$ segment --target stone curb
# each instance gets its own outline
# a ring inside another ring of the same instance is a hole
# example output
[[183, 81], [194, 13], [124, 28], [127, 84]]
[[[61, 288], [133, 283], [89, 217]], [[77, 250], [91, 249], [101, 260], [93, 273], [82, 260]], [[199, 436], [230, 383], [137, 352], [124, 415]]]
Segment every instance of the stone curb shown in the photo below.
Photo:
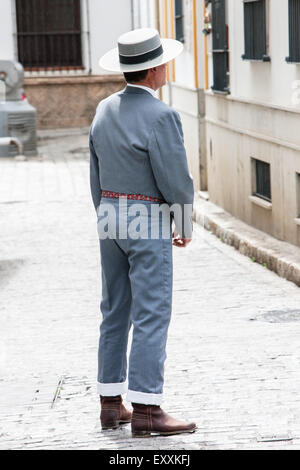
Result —
[[300, 249], [296, 246], [277, 239], [241, 221], [225, 211], [220, 207], [202, 198], [199, 194], [195, 194], [193, 220], [215, 235], [222, 241], [227, 244], [235, 247], [239, 252], [278, 274], [280, 276], [300, 286]]

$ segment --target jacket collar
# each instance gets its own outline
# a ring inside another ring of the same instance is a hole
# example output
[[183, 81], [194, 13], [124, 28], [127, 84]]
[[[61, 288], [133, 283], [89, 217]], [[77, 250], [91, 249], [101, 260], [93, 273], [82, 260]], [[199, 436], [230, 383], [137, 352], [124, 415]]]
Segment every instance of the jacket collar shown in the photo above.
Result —
[[127, 84], [123, 91], [123, 93], [140, 94], [144, 94], [151, 95], [151, 93], [144, 89], [139, 87], [135, 87], [128, 85]]

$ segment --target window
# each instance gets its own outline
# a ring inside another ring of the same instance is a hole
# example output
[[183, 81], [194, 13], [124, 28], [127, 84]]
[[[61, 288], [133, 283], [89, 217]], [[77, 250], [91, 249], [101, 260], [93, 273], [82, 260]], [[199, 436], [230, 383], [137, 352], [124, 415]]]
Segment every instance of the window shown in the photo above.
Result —
[[50, 69], [72, 68], [70, 69], [82, 68], [81, 33], [80, 6], [80, 0], [34, 0], [28, 1], [20, 0], [16, 0], [17, 31], [18, 49], [19, 60], [26, 70]]
[[177, 40], [183, 43], [184, 41], [183, 19], [183, 4], [182, 0], [175, 0], [175, 22], [176, 40]]
[[256, 159], [255, 158], [256, 182], [256, 188], [255, 195], [264, 199], [268, 201], [271, 201], [271, 194], [270, 171], [270, 164]]
[[212, 43], [213, 65], [213, 82], [212, 90], [224, 93], [229, 93], [228, 82], [228, 42], [228, 38], [225, 14], [225, 0], [212, 0], [211, 4], [212, 10]]
[[287, 62], [300, 62], [300, 0], [289, 0], [288, 8], [289, 22], [289, 56], [285, 58]]
[[244, 4], [244, 34], [245, 52], [242, 56], [243, 59], [266, 61], [270, 61], [270, 57], [267, 55], [266, 26], [266, 0], [243, 0]]

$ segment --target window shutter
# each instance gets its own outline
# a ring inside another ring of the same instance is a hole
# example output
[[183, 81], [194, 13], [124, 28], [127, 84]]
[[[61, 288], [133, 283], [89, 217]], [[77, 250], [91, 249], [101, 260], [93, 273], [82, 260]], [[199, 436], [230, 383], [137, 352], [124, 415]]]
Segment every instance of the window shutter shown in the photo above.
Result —
[[184, 41], [183, 19], [183, 7], [182, 0], [175, 0], [175, 23], [176, 39], [181, 42], [183, 43]]
[[287, 62], [300, 62], [300, 0], [289, 0], [289, 6], [288, 4], [289, 14], [289, 55], [286, 59]]
[[225, 0], [212, 0], [212, 42], [213, 64], [213, 74], [214, 82], [212, 89], [216, 91], [228, 92], [227, 63], [227, 41], [226, 34], [225, 11]]
[[242, 56], [243, 59], [255, 60], [270, 61], [270, 57], [267, 55], [266, 46], [266, 0], [243, 0], [244, 4], [244, 32], [245, 52]]

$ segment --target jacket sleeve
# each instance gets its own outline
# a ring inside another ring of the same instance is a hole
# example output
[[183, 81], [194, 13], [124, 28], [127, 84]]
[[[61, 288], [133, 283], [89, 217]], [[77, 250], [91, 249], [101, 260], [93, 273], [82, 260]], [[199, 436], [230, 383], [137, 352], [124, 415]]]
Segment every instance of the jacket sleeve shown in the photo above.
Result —
[[193, 179], [189, 171], [188, 166], [184, 142], [181, 120], [178, 112], [170, 108], [164, 112], [162, 116], [156, 121], [152, 128], [149, 138], [148, 147], [148, 151], [152, 168], [156, 183], [166, 202], [170, 205], [175, 206], [175, 210], [171, 209], [171, 213], [174, 218], [175, 226], [180, 236], [184, 238], [191, 238], [193, 229], [192, 217], [194, 197], [194, 190]]
[[99, 165], [98, 158], [95, 151], [92, 138], [91, 131], [90, 129], [89, 138], [90, 161], [90, 187], [93, 203], [96, 211], [100, 203], [101, 197], [101, 190], [99, 170]]

